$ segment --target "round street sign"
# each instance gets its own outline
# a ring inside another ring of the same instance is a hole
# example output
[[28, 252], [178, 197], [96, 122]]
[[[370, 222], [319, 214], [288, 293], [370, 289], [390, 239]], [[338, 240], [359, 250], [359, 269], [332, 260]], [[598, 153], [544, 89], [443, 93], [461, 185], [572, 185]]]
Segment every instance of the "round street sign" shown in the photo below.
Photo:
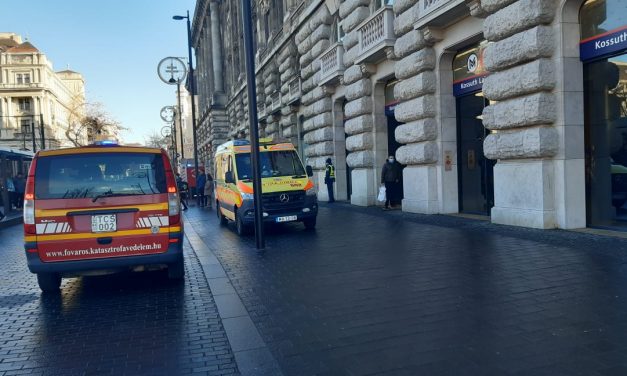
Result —
[[174, 106], [165, 106], [160, 110], [160, 115], [163, 121], [168, 122], [172, 122], [174, 119], [175, 114], [175, 110]]
[[164, 83], [173, 85], [181, 83], [186, 77], [187, 73], [187, 69], [184, 62], [180, 59], [175, 57], [166, 57], [159, 62], [157, 72], [160, 78]]
[[161, 135], [164, 137], [169, 137], [171, 134], [171, 127], [169, 126], [163, 126], [161, 130]]

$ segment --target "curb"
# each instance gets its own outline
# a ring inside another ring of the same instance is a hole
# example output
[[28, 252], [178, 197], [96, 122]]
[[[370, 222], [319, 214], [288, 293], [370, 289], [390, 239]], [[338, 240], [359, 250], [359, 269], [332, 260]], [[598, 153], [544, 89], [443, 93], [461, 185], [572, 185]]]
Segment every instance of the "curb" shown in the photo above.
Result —
[[208, 283], [215, 302], [238, 368], [242, 376], [260, 376], [264, 375], [273, 376], [279, 376], [283, 375], [277, 362], [270, 352], [236, 291], [233, 287], [224, 269], [211, 249], [205, 244], [191, 224], [187, 224], [184, 231], [192, 249], [200, 261], [203, 272]]
[[23, 217], [21, 216], [16, 216], [18, 217], [7, 218], [9, 219], [6, 218], [1, 221], [0, 222], [0, 229], [2, 229], [17, 225], [23, 223]]

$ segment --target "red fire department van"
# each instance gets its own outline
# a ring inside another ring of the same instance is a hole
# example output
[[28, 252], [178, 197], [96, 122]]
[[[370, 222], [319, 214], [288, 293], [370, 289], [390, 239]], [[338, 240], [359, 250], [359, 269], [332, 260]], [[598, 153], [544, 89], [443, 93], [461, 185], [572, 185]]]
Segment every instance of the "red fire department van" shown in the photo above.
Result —
[[183, 226], [181, 218], [179, 197], [172, 167], [165, 151], [153, 148], [119, 146], [110, 142], [99, 142], [90, 146], [37, 152], [33, 160], [27, 178], [24, 205], [24, 226], [25, 250], [30, 271], [36, 273], [40, 288], [44, 291], [59, 290], [62, 277], [111, 273], [116, 271], [167, 268], [170, 279], [181, 279], [184, 274], [182, 246]]

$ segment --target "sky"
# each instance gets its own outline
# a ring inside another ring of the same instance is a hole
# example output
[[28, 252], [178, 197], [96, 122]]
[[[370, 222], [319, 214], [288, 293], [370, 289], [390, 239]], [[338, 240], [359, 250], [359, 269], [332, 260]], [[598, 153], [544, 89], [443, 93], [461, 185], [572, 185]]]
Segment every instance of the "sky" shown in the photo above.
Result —
[[104, 1], [80, 0], [0, 0], [0, 32], [14, 32], [26, 38], [52, 61], [54, 70], [59, 71], [69, 68], [82, 74], [85, 79], [87, 102], [101, 102], [109, 114], [129, 130], [123, 133], [124, 143], [143, 142], [151, 134], [159, 131], [165, 124], [160, 116], [161, 107], [176, 104], [176, 86], [164, 84], [157, 75], [157, 66], [160, 60], [169, 56], [188, 57], [186, 20], [174, 21], [172, 15], [185, 15], [188, 9], [192, 18], [196, 0], [108, 0]]

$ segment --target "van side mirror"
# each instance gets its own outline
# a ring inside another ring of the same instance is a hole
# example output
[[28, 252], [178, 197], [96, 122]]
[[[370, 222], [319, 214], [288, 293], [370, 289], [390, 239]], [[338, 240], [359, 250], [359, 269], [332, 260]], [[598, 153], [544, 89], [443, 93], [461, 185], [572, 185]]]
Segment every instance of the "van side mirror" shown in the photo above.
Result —
[[308, 165], [306, 167], [306, 173], [308, 177], [313, 177], [313, 170], [312, 166]]
[[235, 184], [235, 180], [232, 171], [227, 171], [225, 174], [225, 182], [229, 184]]

